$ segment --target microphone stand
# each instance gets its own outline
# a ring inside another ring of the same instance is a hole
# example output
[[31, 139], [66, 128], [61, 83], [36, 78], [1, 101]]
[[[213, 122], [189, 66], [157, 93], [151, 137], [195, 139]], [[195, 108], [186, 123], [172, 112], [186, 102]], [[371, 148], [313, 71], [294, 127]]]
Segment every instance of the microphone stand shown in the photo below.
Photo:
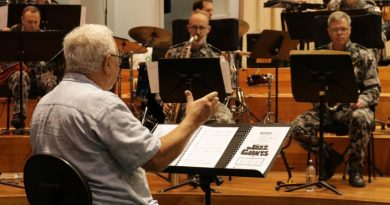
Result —
[[107, 23], [108, 9], [107, 10], [108, 5], [107, 0], [105, 0], [105, 7], [104, 14], [105, 14], [104, 18], [105, 22], [105, 26], [107, 26]]

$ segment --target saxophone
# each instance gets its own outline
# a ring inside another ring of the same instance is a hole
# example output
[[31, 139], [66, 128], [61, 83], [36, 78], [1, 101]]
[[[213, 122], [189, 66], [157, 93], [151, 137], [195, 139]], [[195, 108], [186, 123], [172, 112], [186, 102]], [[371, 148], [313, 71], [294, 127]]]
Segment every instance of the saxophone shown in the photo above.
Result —
[[[180, 120], [184, 113], [183, 114], [184, 109], [182, 108], [183, 104], [179, 103], [172, 103], [168, 113], [166, 115], [165, 119], [165, 123], [178, 123], [179, 119]], [[185, 43], [184, 47], [181, 52], [179, 58], [190, 58], [191, 54], [191, 50], [193, 42], [197, 40], [199, 38], [198, 35], [194, 35]]]

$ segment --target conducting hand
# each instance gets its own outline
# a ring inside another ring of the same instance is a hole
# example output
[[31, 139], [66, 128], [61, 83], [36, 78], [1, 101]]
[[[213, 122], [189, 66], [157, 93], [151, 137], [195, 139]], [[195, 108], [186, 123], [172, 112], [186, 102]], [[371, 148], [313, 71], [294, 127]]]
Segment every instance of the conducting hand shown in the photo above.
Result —
[[214, 115], [217, 110], [218, 102], [219, 102], [218, 93], [216, 92], [212, 92], [205, 96], [195, 101], [194, 101], [192, 93], [186, 89], [185, 93], [187, 101], [186, 113], [186, 117], [187, 119], [192, 121], [193, 123], [202, 124], [207, 121], [210, 117]]

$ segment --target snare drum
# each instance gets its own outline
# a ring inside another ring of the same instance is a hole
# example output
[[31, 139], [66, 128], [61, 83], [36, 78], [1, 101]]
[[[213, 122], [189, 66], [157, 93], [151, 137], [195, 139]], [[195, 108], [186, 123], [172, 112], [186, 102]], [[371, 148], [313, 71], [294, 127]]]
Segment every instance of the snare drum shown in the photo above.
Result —
[[247, 82], [248, 86], [259, 85], [267, 85], [272, 79], [272, 74], [266, 73], [268, 74], [259, 74], [249, 75], [247, 78]]

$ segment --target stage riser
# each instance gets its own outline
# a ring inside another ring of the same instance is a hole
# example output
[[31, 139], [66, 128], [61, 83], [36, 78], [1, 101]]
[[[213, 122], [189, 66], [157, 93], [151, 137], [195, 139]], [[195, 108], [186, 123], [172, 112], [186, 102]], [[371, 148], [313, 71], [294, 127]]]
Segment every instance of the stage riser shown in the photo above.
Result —
[[[28, 136], [21, 136], [1, 137], [0, 135], [0, 172], [23, 172], [24, 163], [28, 156], [31, 152], [31, 148]], [[377, 135], [375, 140], [376, 158], [376, 163], [378, 168], [387, 175], [390, 175], [390, 140], [389, 135]], [[292, 141], [291, 145], [285, 150], [289, 165], [294, 168], [293, 171], [300, 172], [304, 171], [306, 166], [307, 152], [300, 147], [296, 141]], [[341, 152], [342, 152], [347, 145], [348, 141], [347, 136], [341, 136], [337, 137], [330, 135], [326, 135], [325, 140], [330, 143], [333, 143], [335, 148]], [[281, 157], [279, 155], [271, 170], [274, 171], [284, 171], [286, 170]], [[337, 172], [343, 172], [344, 166], [340, 166]]]

